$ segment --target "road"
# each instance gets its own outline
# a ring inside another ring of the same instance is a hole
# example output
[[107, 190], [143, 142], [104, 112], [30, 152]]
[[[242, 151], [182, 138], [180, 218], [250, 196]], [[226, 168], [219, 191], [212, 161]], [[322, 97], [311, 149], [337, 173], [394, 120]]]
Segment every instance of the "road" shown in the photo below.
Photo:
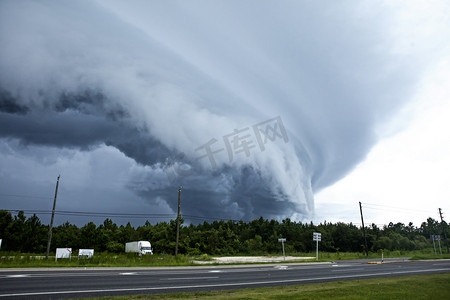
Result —
[[114, 268], [72, 269], [28, 269], [16, 270], [0, 269], [0, 299], [48, 299], [81, 298], [119, 295], [148, 294], [179, 292], [204, 291], [277, 286], [360, 279], [450, 272], [450, 260], [424, 261], [392, 261], [382, 264], [369, 264], [363, 260], [358, 261], [341, 261], [334, 263], [300, 264], [278, 264], [235, 266], [170, 267], [162, 268]]

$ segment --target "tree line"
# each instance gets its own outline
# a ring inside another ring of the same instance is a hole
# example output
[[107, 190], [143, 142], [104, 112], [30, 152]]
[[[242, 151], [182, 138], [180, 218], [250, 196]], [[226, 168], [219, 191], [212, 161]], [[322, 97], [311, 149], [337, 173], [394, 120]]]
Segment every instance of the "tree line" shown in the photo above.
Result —
[[[179, 253], [194, 255], [206, 254], [215, 255], [250, 255], [279, 253], [281, 248], [278, 238], [287, 238], [285, 245], [287, 253], [305, 253], [315, 251], [315, 244], [312, 240], [313, 232], [321, 232], [320, 250], [330, 252], [364, 252], [364, 240], [362, 229], [353, 224], [324, 222], [319, 224], [296, 222], [288, 218], [281, 221], [260, 218], [249, 222], [217, 221], [195, 225], [192, 224], [180, 227]], [[51, 251], [55, 252], [55, 248], [66, 247], [76, 249], [89, 248], [99, 252], [122, 253], [126, 242], [140, 240], [147, 240], [151, 242], [155, 253], [173, 254], [175, 249], [176, 231], [176, 219], [169, 222], [160, 222], [154, 225], [147, 221], [144, 225], [135, 228], [130, 224], [118, 226], [108, 217], [100, 226], [90, 222], [80, 228], [67, 222], [52, 229]], [[433, 247], [430, 235], [440, 234], [443, 240], [442, 224], [432, 218], [429, 218], [418, 227], [412, 224], [390, 223], [381, 228], [373, 224], [365, 228], [369, 251], [375, 252], [381, 249], [388, 250], [417, 250]], [[0, 238], [2, 242], [1, 250], [28, 253], [44, 253], [47, 247], [49, 226], [42, 224], [39, 218], [35, 215], [27, 218], [22, 210], [13, 216], [9, 211], [0, 210]], [[443, 225], [449, 237], [450, 231], [445, 221]]]

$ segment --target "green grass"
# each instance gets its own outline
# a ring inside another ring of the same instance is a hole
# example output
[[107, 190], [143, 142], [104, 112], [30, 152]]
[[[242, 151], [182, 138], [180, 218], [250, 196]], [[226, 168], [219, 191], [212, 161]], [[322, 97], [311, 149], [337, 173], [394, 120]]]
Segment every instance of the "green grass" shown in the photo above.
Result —
[[[77, 256], [72, 257], [72, 259], [58, 259], [56, 262], [54, 255], [50, 255], [48, 261], [44, 260], [45, 254], [38, 255], [34, 254], [10, 252], [0, 252], [0, 268], [48, 267], [138, 267], [151, 266], [155, 267], [164, 266], [189, 266], [196, 265], [192, 260], [211, 261], [212, 257], [208, 255], [191, 256], [187, 255], [178, 255], [178, 259], [172, 255], [158, 254], [139, 257], [133, 254], [96, 253], [92, 259], [82, 259], [78, 260]], [[319, 253], [319, 261], [323, 262], [341, 259], [361, 259], [367, 257], [361, 253]], [[298, 260], [301, 262], [316, 262], [315, 254], [309, 253], [297, 253], [292, 256], [311, 257], [311, 260]], [[371, 257], [377, 257], [376, 254], [371, 254]], [[272, 255], [281, 256], [278, 253]]]
[[[96, 253], [92, 259], [79, 259], [75, 255], [72, 260], [66, 259], [60, 259], [55, 262], [54, 255], [50, 256], [48, 262], [44, 258], [45, 254], [40, 255], [23, 253], [7, 252], [0, 252], [0, 253], [0, 268], [43, 267], [140, 267], [151, 266], [155, 267], [164, 266], [188, 266], [195, 265], [191, 260], [212, 260], [211, 256], [205, 254], [197, 256], [185, 255], [178, 255], [177, 259], [173, 255], [159, 254], [140, 257], [132, 254]], [[376, 253], [369, 253], [368, 257], [363, 253], [356, 253], [336, 252], [332, 253], [326, 252], [319, 252], [319, 262], [324, 262], [341, 260], [362, 259], [368, 259], [381, 260], [381, 250]], [[433, 249], [424, 249], [426, 250], [406, 251], [384, 251], [384, 258], [403, 257], [410, 257], [413, 259], [438, 259], [445, 258], [450, 259], [450, 254], [435, 255]], [[286, 253], [290, 256], [311, 257], [311, 260], [298, 260], [302, 262], [316, 262], [315, 257], [315, 253]], [[274, 256], [280, 256], [280, 253], [275, 253]]]
[[[415, 260], [424, 259], [450, 259], [450, 254], [444, 253], [441, 255], [439, 254], [435, 255], [433, 249], [425, 249], [421, 250], [408, 251], [402, 250], [390, 251], [386, 250], [382, 253], [384, 258], [391, 258], [408, 257]], [[381, 260], [381, 249], [377, 252], [369, 252], [369, 255], [367, 256], [363, 253], [342, 253], [338, 252], [332, 253], [323, 253], [319, 252], [319, 261], [331, 261], [342, 260], [363, 259], [367, 258]]]
[[119, 254], [105, 253], [95, 254], [93, 258], [87, 259], [80, 259], [76, 256], [71, 259], [58, 259], [56, 262], [54, 256], [50, 256], [48, 260], [45, 260], [42, 255], [40, 257], [33, 254], [9, 253], [6, 256], [4, 252], [0, 256], [0, 268], [12, 268], [35, 267], [140, 267], [151, 266], [155, 267], [162, 266], [186, 266], [195, 265], [192, 262], [193, 259], [201, 259], [205, 260], [210, 259], [206, 256], [196, 257], [181, 255], [176, 258], [172, 255], [149, 255], [140, 257], [132, 254]]
[[[323, 262], [332, 261], [343, 260], [366, 259], [374, 259], [381, 260], [382, 254], [381, 250], [375, 252], [369, 252], [368, 256], [362, 252], [319, 252], [319, 261]], [[444, 253], [441, 255], [439, 254], [435, 255], [433, 249], [414, 250], [412, 251], [399, 250], [391, 251], [387, 250], [383, 251], [383, 258], [392, 258], [407, 257], [417, 259], [450, 259], [450, 254]], [[316, 261], [315, 253], [291, 253], [285, 254], [291, 256], [308, 257], [314, 257], [309, 261]], [[278, 256], [281, 254], [272, 254]]]
[[116, 297], [92, 298], [90, 299], [112, 299], [116, 300], [129, 299], [253, 299], [257, 300], [266, 299], [403, 299], [407, 300], [414, 299], [450, 299], [450, 273], [444, 274], [420, 275], [411, 276], [347, 281], [341, 281], [329, 283], [298, 285], [282, 287], [262, 288], [247, 289], [226, 291], [165, 294]]
[[415, 260], [434, 259], [450, 259], [450, 254], [444, 253], [442, 255], [438, 254], [436, 255], [433, 253], [413, 253], [415, 254], [411, 256], [411, 260]]

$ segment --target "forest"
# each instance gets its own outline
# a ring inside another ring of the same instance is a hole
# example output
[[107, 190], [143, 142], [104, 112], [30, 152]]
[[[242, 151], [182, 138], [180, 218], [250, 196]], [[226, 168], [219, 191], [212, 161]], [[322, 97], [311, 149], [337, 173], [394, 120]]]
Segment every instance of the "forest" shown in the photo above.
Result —
[[[314, 232], [321, 232], [320, 251], [335, 252], [364, 252], [364, 238], [362, 229], [352, 224], [323, 222], [319, 224], [296, 222], [286, 219], [281, 221], [267, 220], [262, 217], [249, 222], [237, 221], [216, 221], [209, 223], [182, 225], [180, 229], [179, 253], [193, 255], [207, 254], [212, 255], [259, 255], [279, 253], [280, 249], [279, 238], [287, 238], [285, 245], [287, 253], [305, 253], [315, 251], [315, 243], [312, 239]], [[51, 251], [55, 252], [55, 248], [66, 247], [76, 249], [91, 248], [98, 252], [122, 253], [126, 242], [140, 240], [147, 240], [151, 242], [155, 253], [173, 254], [175, 249], [176, 231], [176, 220], [151, 224], [147, 221], [145, 225], [135, 228], [130, 224], [118, 226], [109, 217], [100, 225], [90, 222], [80, 228], [68, 222], [52, 228]], [[374, 252], [381, 250], [417, 250], [434, 247], [429, 235], [441, 235], [441, 244], [444, 252], [443, 228], [450, 237], [449, 225], [444, 221], [442, 224], [433, 218], [429, 218], [418, 227], [412, 224], [390, 223], [380, 228], [373, 224], [365, 227], [368, 250]], [[48, 240], [49, 225], [44, 225], [36, 215], [27, 217], [22, 210], [15, 215], [5, 210], [0, 210], [0, 237], [2, 241], [1, 250], [28, 253], [45, 253]]]

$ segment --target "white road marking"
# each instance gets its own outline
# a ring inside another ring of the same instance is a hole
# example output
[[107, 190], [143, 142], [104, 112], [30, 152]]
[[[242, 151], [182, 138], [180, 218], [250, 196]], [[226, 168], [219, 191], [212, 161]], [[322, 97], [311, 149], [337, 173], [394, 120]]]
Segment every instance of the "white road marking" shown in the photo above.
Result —
[[275, 266], [274, 268], [282, 270], [284, 270], [288, 269], [288, 266]]
[[341, 272], [356, 271], [360, 271], [365, 269], [363, 268], [357, 268], [353, 269], [343, 269], [335, 270], [331, 270], [331, 272]]
[[355, 265], [347, 264], [333, 264], [332, 267], [348, 267], [353, 266]]
[[407, 271], [390, 272], [354, 275], [347, 275], [323, 277], [310, 278], [286, 280], [264, 281], [251, 282], [233, 283], [214, 284], [196, 285], [175, 286], [155, 287], [132, 288], [112, 289], [103, 289], [83, 290], [61, 291], [36, 292], [20, 293], [0, 294], [0, 297], [23, 296], [51, 295], [66, 294], [98, 293], [113, 292], [149, 291], [152, 290], [170, 290], [200, 288], [223, 287], [253, 285], [274, 284], [278, 283], [301, 282], [305, 282], [319, 280], [328, 280], [348, 278], [357, 278], [375, 276], [379, 276], [399, 274], [406, 274], [426, 272], [433, 272], [444, 271], [449, 272], [450, 268], [443, 268], [441, 269], [415, 270]]
[[220, 273], [223, 271], [219, 270], [213, 270], [209, 271], [209, 273]]
[[30, 274], [21, 274], [17, 275], [6, 275], [7, 278], [19, 278], [30, 277]]
[[172, 278], [160, 279], [161, 281], [170, 280], [187, 280], [204, 279], [215, 279], [220, 278], [216, 276], [214, 277], [190, 277], [176, 278]]
[[106, 273], [105, 272], [99, 273], [90, 272], [88, 273], [79, 273], [73, 274], [65, 273], [47, 274], [43, 273], [35, 274], [29, 274], [21, 275], [23, 274], [17, 275], [0, 275], [0, 278], [15, 277], [22, 277], [27, 276], [25, 277], [42, 278], [50, 278], [59, 277], [57, 278], [64, 277], [94, 277], [103, 276], [101, 277], [108, 276], [116, 276], [117, 274], [116, 272]]
[[121, 275], [137, 275], [137, 273], [135, 272], [126, 272], [122, 273], [118, 273]]

